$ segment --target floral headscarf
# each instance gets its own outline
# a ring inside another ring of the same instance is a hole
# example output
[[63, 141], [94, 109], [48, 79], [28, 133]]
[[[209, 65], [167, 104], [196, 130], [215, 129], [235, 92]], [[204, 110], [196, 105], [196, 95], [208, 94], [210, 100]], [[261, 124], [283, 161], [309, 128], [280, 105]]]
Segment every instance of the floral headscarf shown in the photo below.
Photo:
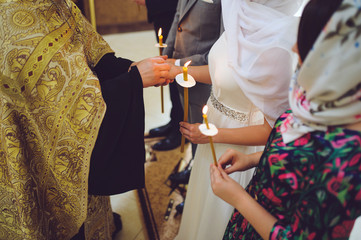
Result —
[[292, 80], [290, 89], [289, 100], [293, 113], [283, 124], [282, 129], [284, 142], [290, 142], [307, 133], [317, 130], [326, 131], [328, 126], [335, 126], [355, 123], [361, 121], [361, 13], [361, 0], [344, 0], [343, 2], [320, 34], [313, 47], [307, 56], [299, 72], [299, 76]]

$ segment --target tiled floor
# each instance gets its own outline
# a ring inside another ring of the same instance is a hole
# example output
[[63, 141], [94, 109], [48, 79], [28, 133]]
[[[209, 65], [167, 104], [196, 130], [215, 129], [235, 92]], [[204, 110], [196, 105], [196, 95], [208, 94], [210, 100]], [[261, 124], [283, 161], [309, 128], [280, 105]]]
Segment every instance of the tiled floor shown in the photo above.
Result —
[[[117, 235], [115, 239], [118, 240], [148, 240], [147, 231], [144, 224], [142, 212], [139, 203], [136, 191], [131, 191], [126, 193], [117, 195], [111, 196], [111, 201], [113, 210], [121, 215], [123, 224], [123, 229]], [[140, 32], [128, 33], [109, 35], [104, 35], [105, 39], [115, 51], [117, 56], [130, 59], [134, 61], [138, 61], [146, 58], [155, 56], [158, 54], [158, 50], [154, 45], [156, 44], [156, 40], [154, 31], [144, 31]], [[160, 99], [160, 88], [151, 87], [151, 88], [144, 88], [145, 118], [145, 130], [147, 131], [152, 128], [167, 123], [169, 120], [169, 114], [171, 106], [169, 98], [169, 88], [164, 86], [164, 107], [165, 113], [161, 114]]]

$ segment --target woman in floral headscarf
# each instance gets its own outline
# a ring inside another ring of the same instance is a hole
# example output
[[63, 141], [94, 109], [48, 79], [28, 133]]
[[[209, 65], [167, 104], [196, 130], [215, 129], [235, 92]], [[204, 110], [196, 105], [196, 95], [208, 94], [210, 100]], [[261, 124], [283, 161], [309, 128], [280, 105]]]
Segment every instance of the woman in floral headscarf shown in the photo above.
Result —
[[[302, 16], [299, 29], [298, 46], [300, 57], [304, 62], [297, 78], [292, 81], [290, 92], [290, 104], [292, 111], [286, 111], [277, 121], [263, 153], [247, 155], [231, 150], [227, 152], [220, 158], [219, 163], [225, 170], [211, 165], [211, 180], [214, 193], [236, 208], [225, 232], [224, 239], [348, 239], [356, 218], [361, 215], [361, 93], [360, 67], [361, 53], [359, 44], [361, 33], [361, 11], [354, 0], [336, 1], [311, 0], [306, 7]], [[246, 191], [226, 174], [239, 170], [244, 170], [258, 164], [258, 168]], [[328, 20], [328, 24], [319, 35], [319, 33]]]

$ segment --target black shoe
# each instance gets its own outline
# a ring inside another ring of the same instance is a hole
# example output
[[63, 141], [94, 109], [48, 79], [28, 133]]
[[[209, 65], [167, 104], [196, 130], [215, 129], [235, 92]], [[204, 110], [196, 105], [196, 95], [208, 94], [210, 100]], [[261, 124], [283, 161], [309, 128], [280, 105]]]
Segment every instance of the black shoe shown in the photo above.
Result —
[[168, 124], [155, 128], [154, 128], [149, 131], [149, 135], [146, 137], [156, 137], [167, 136], [170, 132], [172, 128], [172, 125], [170, 121]]
[[121, 216], [118, 214], [114, 212], [113, 213], [114, 222], [115, 226], [115, 230], [113, 234], [113, 239], [117, 233], [122, 230], [122, 225]]
[[180, 172], [172, 174], [169, 176], [169, 180], [174, 184], [178, 185], [179, 184], [187, 184], [189, 181], [191, 170], [192, 169], [187, 169]]
[[175, 134], [177, 135], [171, 134], [167, 137], [168, 138], [163, 139], [159, 142], [153, 145], [152, 149], [159, 151], [165, 151], [174, 149], [181, 145], [181, 134]]
[[181, 214], [183, 213], [184, 205], [184, 200], [182, 203], [178, 204], [175, 208], [177, 212], [176, 215]]

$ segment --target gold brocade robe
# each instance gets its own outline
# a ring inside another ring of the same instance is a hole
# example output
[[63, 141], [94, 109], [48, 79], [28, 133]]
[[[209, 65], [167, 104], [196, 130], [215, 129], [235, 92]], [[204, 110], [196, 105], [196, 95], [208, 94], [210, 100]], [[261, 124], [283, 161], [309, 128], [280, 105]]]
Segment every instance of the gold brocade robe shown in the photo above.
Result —
[[106, 43], [83, 17], [77, 7], [71, 1], [47, 0], [0, 0], [0, 138], [0, 239], [68, 239], [76, 233], [86, 218], [88, 196], [87, 192], [90, 157], [106, 107], [100, 89], [99, 81], [91, 70], [103, 55], [112, 51]]

